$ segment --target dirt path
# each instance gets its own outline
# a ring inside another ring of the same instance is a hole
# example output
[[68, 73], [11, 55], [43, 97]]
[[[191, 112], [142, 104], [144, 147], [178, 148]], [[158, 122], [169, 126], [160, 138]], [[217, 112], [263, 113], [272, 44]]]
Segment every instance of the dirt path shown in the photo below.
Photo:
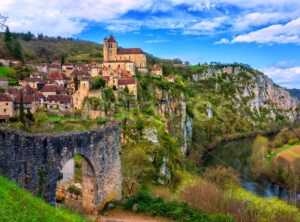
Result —
[[115, 209], [108, 212], [108, 215], [101, 218], [102, 219], [97, 221], [100, 222], [172, 222], [171, 220], [163, 219], [165, 218], [153, 217], [149, 216], [145, 214], [138, 214], [125, 211], [119, 209]]

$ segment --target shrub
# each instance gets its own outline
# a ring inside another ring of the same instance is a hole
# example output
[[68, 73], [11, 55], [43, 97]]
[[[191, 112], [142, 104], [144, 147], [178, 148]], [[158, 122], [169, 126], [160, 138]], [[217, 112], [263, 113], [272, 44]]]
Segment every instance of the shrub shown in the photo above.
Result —
[[290, 139], [288, 142], [289, 145], [294, 145], [299, 143], [300, 141], [298, 138], [292, 138], [294, 139]]
[[69, 192], [72, 193], [76, 195], [81, 195], [81, 190], [78, 188], [74, 186], [70, 186], [68, 189]]
[[220, 209], [222, 202], [222, 195], [221, 190], [214, 184], [209, 182], [207, 183], [199, 183], [192, 187], [187, 188], [183, 193], [182, 195], [182, 199], [185, 203], [186, 202], [192, 206], [200, 208], [210, 213], [216, 213]]
[[216, 184], [218, 186], [222, 188], [228, 185], [233, 184], [238, 184], [239, 182], [239, 177], [238, 175], [233, 169], [220, 166], [212, 168], [209, 168], [204, 172], [203, 177], [205, 179]]
[[95, 90], [100, 89], [104, 87], [106, 82], [104, 81], [106, 80], [104, 80], [97, 76], [98, 77], [93, 77], [91, 82], [92, 84], [91, 88]]
[[138, 193], [138, 194], [128, 199], [125, 205], [125, 209], [131, 210], [136, 203], [138, 206], [138, 212], [146, 212], [152, 215], [157, 216], [161, 216], [173, 219], [177, 221], [188, 222], [202, 221], [209, 222], [233, 222], [233, 220], [230, 216], [226, 216], [221, 214], [210, 215], [206, 213], [199, 209], [190, 206], [186, 203], [179, 203], [175, 201], [171, 201], [169, 202], [165, 201], [162, 197], [153, 197], [146, 193]]

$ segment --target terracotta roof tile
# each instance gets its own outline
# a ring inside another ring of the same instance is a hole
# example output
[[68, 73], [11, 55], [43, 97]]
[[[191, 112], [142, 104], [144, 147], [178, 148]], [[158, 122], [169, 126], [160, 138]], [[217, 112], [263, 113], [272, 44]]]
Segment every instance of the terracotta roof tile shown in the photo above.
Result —
[[117, 50], [117, 54], [144, 54], [144, 52], [139, 48], [118, 48]]
[[71, 103], [72, 99], [72, 97], [68, 95], [49, 95], [47, 98], [48, 101], [53, 102], [51, 101], [60, 102], [66, 104]]
[[108, 40], [108, 42], [116, 42], [116, 41], [112, 35], [111, 35]]
[[1, 93], [0, 96], [0, 102], [12, 102], [13, 101], [11, 97], [7, 94]]
[[64, 80], [62, 73], [61, 73], [57, 71], [53, 72], [51, 72], [47, 77], [48, 80]]
[[43, 92], [53, 92], [60, 93], [64, 92], [64, 88], [59, 86], [53, 85], [47, 85], [40, 91]]
[[118, 80], [118, 85], [126, 85], [135, 84], [136, 83], [135, 78], [121, 78], [119, 79]]

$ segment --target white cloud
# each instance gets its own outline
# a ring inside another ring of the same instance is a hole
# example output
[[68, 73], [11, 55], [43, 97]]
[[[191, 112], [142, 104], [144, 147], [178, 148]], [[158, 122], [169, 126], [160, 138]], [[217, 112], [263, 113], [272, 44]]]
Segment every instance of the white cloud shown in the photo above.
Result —
[[230, 44], [230, 41], [228, 39], [224, 38], [222, 38], [222, 39], [214, 43], [214, 44], [218, 45], [216, 44]]
[[262, 69], [262, 73], [263, 72], [267, 75], [274, 80], [274, 82], [282, 86], [289, 88], [296, 88], [300, 89], [300, 66], [296, 66], [287, 68], [282, 68], [273, 66], [268, 68]]
[[296, 15], [290, 13], [278, 12], [259, 12], [255, 11], [257, 12], [252, 12], [244, 14], [243, 14], [235, 19], [233, 21], [232, 26], [233, 24], [233, 29], [237, 31], [243, 31], [248, 29], [252, 27], [257, 27], [263, 25], [273, 24], [277, 22], [284, 21], [286, 21], [290, 19], [294, 19]]
[[[151, 29], [160, 29], [177, 30], [183, 34], [202, 35], [208, 35], [226, 32], [231, 34], [245, 32], [251, 28], [269, 25], [276, 23], [286, 22], [300, 16], [299, 7], [300, 9], [300, 0], [247, 0], [148, 0], [82, 0], [53, 0], [49, 1], [25, 0], [2, 0], [0, 3], [0, 13], [9, 16], [8, 24], [13, 31], [26, 31], [30, 30], [35, 33], [43, 33], [49, 35], [53, 35], [70, 36], [75, 35], [83, 31], [91, 21], [104, 25], [106, 29], [115, 32], [139, 31], [143, 27]], [[145, 12], [144, 16], [140, 19], [134, 18], [122, 18], [122, 16], [131, 11]], [[283, 38], [289, 38], [289, 41], [299, 41], [294, 36], [290, 35]], [[235, 11], [230, 11], [233, 8], [239, 8], [238, 13]], [[229, 5], [234, 7], [226, 7]], [[183, 9], [178, 7], [186, 7]]]
[[240, 35], [236, 37], [232, 40], [233, 43], [244, 42], [250, 43], [253, 42], [265, 44], [276, 43], [300, 43], [300, 17], [287, 23], [282, 25], [280, 24], [272, 25], [262, 29], [248, 33], [249, 34]]

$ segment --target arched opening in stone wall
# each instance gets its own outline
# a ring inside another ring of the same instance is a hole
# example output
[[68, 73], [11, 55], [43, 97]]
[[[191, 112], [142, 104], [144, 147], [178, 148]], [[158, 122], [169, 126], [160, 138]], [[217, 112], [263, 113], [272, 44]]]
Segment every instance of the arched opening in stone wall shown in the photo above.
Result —
[[56, 200], [58, 207], [66, 208], [83, 214], [90, 213], [95, 210], [95, 173], [92, 164], [84, 156], [76, 154], [70, 159], [62, 166], [61, 173], [61, 178], [57, 181], [56, 194]]

